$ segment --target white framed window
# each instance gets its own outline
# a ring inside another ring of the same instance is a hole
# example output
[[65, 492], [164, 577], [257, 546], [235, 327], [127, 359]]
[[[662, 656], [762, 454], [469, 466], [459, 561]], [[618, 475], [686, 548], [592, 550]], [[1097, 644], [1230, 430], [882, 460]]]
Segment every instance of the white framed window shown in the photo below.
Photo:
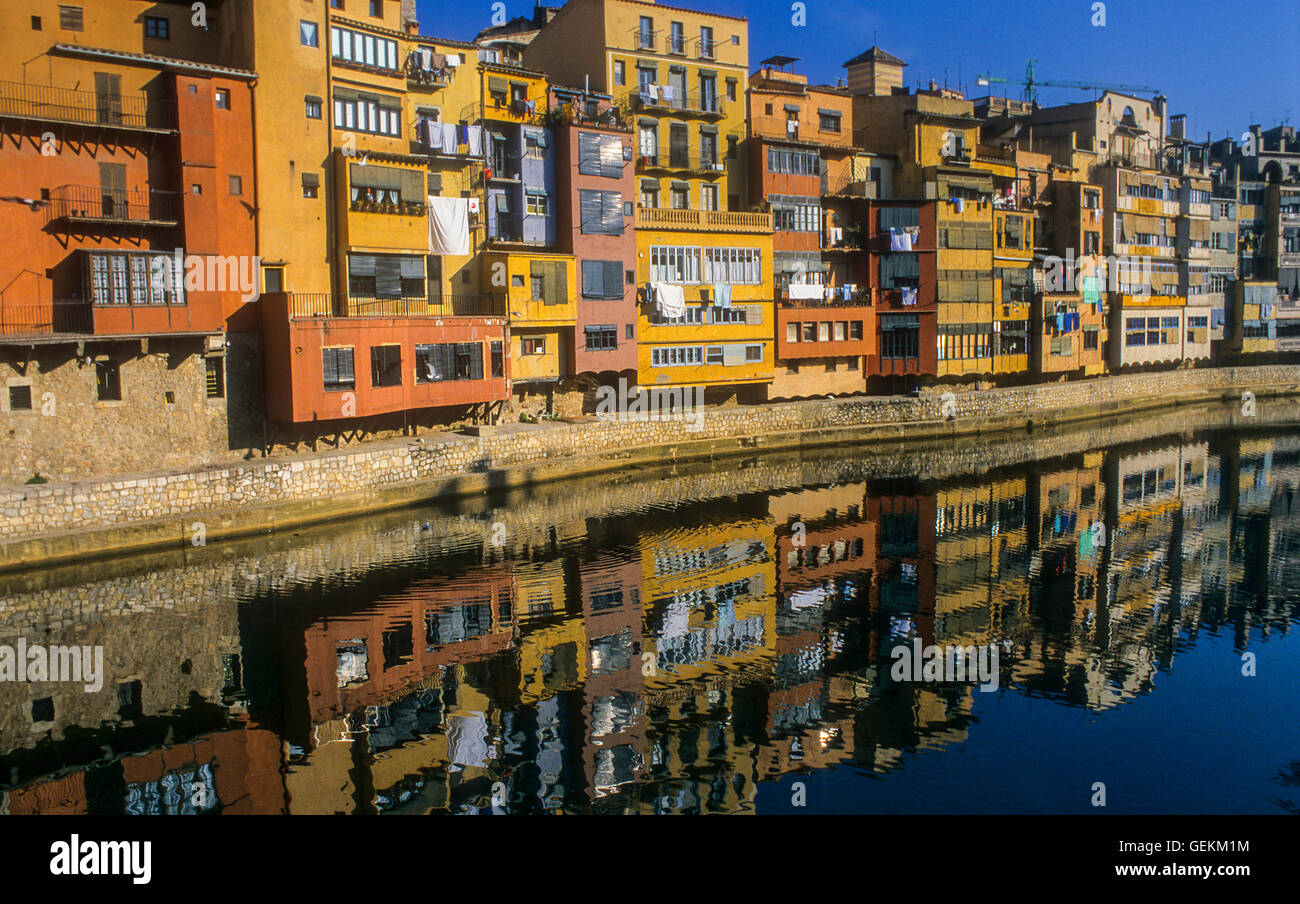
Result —
[[697, 247], [677, 246], [651, 246], [651, 281], [678, 284], [699, 284], [701, 280], [701, 249]]
[[651, 348], [652, 367], [694, 366], [703, 363], [704, 351], [702, 346], [670, 346]]

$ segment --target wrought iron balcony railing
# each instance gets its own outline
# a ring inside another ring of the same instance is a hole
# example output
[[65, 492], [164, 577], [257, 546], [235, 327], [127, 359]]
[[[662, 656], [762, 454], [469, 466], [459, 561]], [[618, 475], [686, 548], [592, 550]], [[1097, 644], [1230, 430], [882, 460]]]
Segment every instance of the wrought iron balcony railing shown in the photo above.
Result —
[[152, 102], [144, 95], [105, 94], [93, 91], [6, 81], [0, 81], [0, 117], [22, 118], [50, 122], [82, 124], [107, 128], [170, 131], [176, 130], [175, 110], [170, 104]]
[[98, 186], [65, 185], [51, 190], [47, 222], [63, 220], [83, 222], [122, 223], [173, 226], [179, 222], [181, 206], [180, 193], [145, 189], [122, 189]]

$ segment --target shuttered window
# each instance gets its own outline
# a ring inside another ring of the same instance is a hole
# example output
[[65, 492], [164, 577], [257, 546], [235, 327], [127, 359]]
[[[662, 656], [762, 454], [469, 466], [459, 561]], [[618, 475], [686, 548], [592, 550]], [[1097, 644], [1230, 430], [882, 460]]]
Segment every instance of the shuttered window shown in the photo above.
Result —
[[584, 298], [605, 299], [621, 299], [624, 293], [621, 261], [583, 260], [582, 265], [582, 294]]
[[583, 234], [622, 235], [624, 231], [624, 214], [622, 193], [610, 191], [580, 190], [580, 229]]
[[567, 272], [565, 262], [539, 261], [532, 261], [530, 265], [530, 275], [532, 284], [536, 286], [540, 282], [541, 290], [540, 297], [544, 304], [549, 305], [563, 304], [568, 301]]
[[911, 253], [893, 253], [883, 258], [881, 262], [881, 284], [884, 289], [894, 289], [919, 286], [919, 256]]
[[364, 167], [353, 163], [349, 169], [352, 201], [365, 200], [394, 203], [399, 201], [410, 202], [421, 202], [425, 200], [426, 180], [422, 171], [368, 164]]
[[426, 256], [410, 255], [386, 255], [348, 254], [350, 295], [366, 298], [418, 298], [427, 297], [426, 285], [427, 261]]
[[619, 136], [584, 132], [579, 134], [579, 173], [586, 175], [615, 179], [621, 178], [623, 173], [623, 145]]
[[351, 390], [355, 388], [353, 349], [349, 348], [323, 348], [323, 383], [325, 391], [336, 391]]
[[[483, 356], [481, 343], [447, 343], [415, 345], [416, 369], [416, 383], [423, 383], [483, 379]], [[494, 343], [494, 373], [497, 368], [498, 343]]]

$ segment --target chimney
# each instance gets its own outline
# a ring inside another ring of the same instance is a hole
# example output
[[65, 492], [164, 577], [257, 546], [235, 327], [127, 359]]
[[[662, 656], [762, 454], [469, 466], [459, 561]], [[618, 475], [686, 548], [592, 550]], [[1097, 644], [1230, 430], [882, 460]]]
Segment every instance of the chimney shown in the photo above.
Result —
[[419, 28], [416, 4], [416, 0], [401, 0], [401, 17], [403, 30], [410, 34], [418, 34]]
[[1178, 140], [1183, 140], [1186, 136], [1186, 114], [1175, 114], [1170, 117], [1169, 122], [1169, 137]]

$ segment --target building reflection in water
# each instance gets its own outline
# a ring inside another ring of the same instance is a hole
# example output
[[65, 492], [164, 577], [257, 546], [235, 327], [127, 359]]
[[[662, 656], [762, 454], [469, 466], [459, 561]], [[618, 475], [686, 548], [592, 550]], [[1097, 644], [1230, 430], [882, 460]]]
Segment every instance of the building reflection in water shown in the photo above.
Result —
[[[1156, 691], [1155, 679], [1206, 632], [1227, 633], [1238, 651], [1295, 621], [1300, 435], [1216, 435], [1077, 453], [1044, 462], [940, 482], [908, 477], [747, 493], [514, 530], [501, 548], [485, 540], [413, 556], [351, 560], [326, 577], [252, 557], [230, 565], [139, 572], [77, 587], [11, 586], [7, 636], [40, 632], [42, 618], [64, 618], [77, 598], [161, 599], [157, 588], [188, 581], [178, 604], [76, 614], [76, 641], [132, 654], [113, 658], [104, 695], [54, 686], [6, 686], [0, 729], [9, 781], [3, 804], [8, 813], [329, 813], [754, 812], [760, 784], [839, 766], [884, 776], [926, 751], [959, 746], [979, 730], [980, 691], [973, 683], [904, 683], [891, 678], [891, 651], [900, 644], [1000, 647], [1000, 691], [1102, 712]], [[405, 516], [385, 523], [392, 541], [420, 534]]]

